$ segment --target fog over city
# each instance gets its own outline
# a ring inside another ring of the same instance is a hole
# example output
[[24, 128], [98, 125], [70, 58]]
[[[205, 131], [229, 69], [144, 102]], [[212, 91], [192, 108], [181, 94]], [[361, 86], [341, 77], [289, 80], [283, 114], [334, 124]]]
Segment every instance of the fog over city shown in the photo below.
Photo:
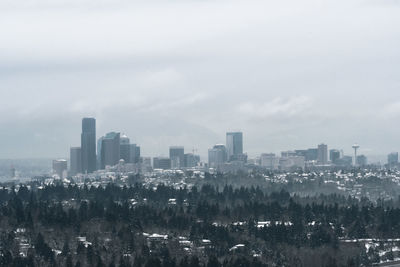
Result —
[[322, 142], [351, 154], [351, 146], [355, 141], [361, 145], [360, 152], [373, 159], [390, 152], [400, 150], [398, 122], [400, 118], [400, 1], [392, 0], [306, 1], [210, 0], [135, 1], [53, 0], [2, 0], [0, 4], [0, 158], [68, 157], [70, 146], [80, 145], [81, 117], [96, 116], [98, 137], [112, 130], [125, 133], [142, 147], [142, 154], [146, 156], [167, 155], [169, 145], [183, 145], [190, 151], [194, 146], [202, 157], [206, 157], [207, 149], [218, 143], [225, 143], [225, 132], [239, 130], [244, 133], [244, 149], [251, 157], [266, 152], [313, 147]]

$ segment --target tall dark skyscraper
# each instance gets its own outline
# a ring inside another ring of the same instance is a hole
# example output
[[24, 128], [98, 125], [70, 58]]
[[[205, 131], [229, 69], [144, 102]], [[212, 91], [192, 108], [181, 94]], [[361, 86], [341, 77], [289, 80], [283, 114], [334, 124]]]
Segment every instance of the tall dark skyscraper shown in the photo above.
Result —
[[243, 153], [243, 133], [241, 132], [228, 132], [226, 135], [226, 145], [228, 157], [228, 161], [233, 160], [235, 160], [240, 159]]
[[96, 170], [96, 120], [93, 118], [83, 118], [82, 121], [81, 147], [82, 159], [82, 173], [91, 173]]
[[130, 140], [127, 136], [123, 134], [124, 135], [120, 136], [120, 158], [124, 160], [126, 164], [127, 163], [131, 163], [130, 152]]

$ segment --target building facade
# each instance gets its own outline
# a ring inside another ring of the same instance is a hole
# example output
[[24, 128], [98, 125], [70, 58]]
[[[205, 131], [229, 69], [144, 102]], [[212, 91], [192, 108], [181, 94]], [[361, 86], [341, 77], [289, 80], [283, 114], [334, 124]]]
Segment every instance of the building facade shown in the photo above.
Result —
[[338, 164], [337, 163], [340, 159], [341, 158], [341, 154], [339, 150], [335, 149], [331, 149], [329, 152], [330, 158], [329, 156], [330, 161], [334, 164]]
[[236, 158], [242, 158], [243, 152], [243, 133], [241, 132], [229, 132], [227, 133], [226, 134], [226, 143], [227, 157], [228, 161], [239, 160]]
[[96, 170], [96, 120], [93, 118], [83, 118], [82, 121], [81, 147], [81, 157], [82, 163], [81, 165], [83, 173], [91, 173]]
[[130, 157], [130, 140], [126, 135], [122, 135], [120, 138], [120, 159], [122, 159], [126, 162], [124, 163], [129, 163], [131, 162]]
[[81, 148], [79, 147], [71, 147], [70, 150], [70, 175], [75, 175], [79, 173], [82, 173], [82, 160], [81, 155], [82, 157]]
[[200, 162], [200, 156], [196, 155], [195, 155], [192, 153], [186, 153], [188, 154], [184, 154], [184, 163], [185, 167], [189, 168], [196, 167]]
[[105, 169], [105, 166], [113, 166], [119, 163], [120, 157], [120, 133], [112, 132], [110, 132], [105, 135], [102, 140], [101, 149], [101, 169]]
[[67, 160], [61, 159], [57, 160], [53, 160], [52, 165], [53, 172], [56, 174], [62, 179], [66, 177], [68, 165], [67, 167]]
[[184, 160], [184, 147], [182, 146], [171, 146], [169, 149], [169, 156], [171, 160], [171, 167], [174, 168], [181, 168], [185, 167]]
[[325, 165], [328, 164], [328, 146], [325, 144], [321, 144], [319, 145], [318, 146], [318, 154], [317, 163], [321, 165]]
[[139, 163], [140, 161], [141, 153], [140, 148], [141, 147], [136, 144], [130, 144], [130, 163]]
[[227, 162], [227, 150], [224, 144], [218, 144], [213, 147], [213, 148], [208, 150], [208, 163], [210, 168], [217, 168], [221, 165]]
[[276, 157], [276, 155], [272, 153], [262, 153], [260, 157], [260, 165], [264, 168], [271, 170], [278, 170], [279, 168], [279, 157]]
[[153, 168], [156, 169], [162, 169], [166, 170], [167, 169], [171, 169], [171, 159], [167, 157], [154, 157], [153, 160]]

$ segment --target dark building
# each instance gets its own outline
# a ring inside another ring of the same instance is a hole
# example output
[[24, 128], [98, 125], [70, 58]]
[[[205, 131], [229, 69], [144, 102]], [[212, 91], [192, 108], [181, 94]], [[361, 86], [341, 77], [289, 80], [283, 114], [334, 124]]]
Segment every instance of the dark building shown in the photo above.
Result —
[[306, 155], [305, 157], [306, 161], [316, 161], [318, 158], [318, 149], [316, 148], [311, 148], [306, 151]]
[[243, 133], [241, 132], [227, 132], [226, 135], [226, 146], [228, 158], [228, 161], [234, 160], [238, 160], [238, 158], [242, 158], [243, 150]]
[[166, 157], [154, 157], [153, 160], [153, 168], [156, 169], [162, 169], [166, 170], [167, 169], [171, 169], [171, 162], [170, 158]]
[[192, 153], [188, 153], [184, 155], [184, 165], [189, 168], [197, 166], [200, 161], [200, 156], [196, 155], [195, 155]]
[[140, 157], [141, 155], [140, 150], [140, 146], [139, 146], [135, 144], [130, 144], [130, 163], [139, 163], [140, 161]]
[[82, 155], [80, 147], [71, 147], [70, 150], [70, 175], [75, 175], [79, 173], [82, 173], [82, 159], [81, 155]]
[[305, 159], [305, 161], [316, 161], [318, 157], [318, 149], [316, 148], [309, 148], [311, 149], [301, 150], [295, 150], [296, 156], [303, 156]]
[[171, 167], [174, 168], [180, 168], [185, 167], [184, 160], [184, 147], [180, 146], [173, 146], [169, 148], [169, 156], [171, 160]]
[[103, 136], [99, 138], [97, 142], [97, 158], [96, 156], [97, 164], [97, 169], [101, 169], [101, 154], [102, 142], [104, 137]]
[[101, 169], [104, 169], [106, 165], [107, 166], [113, 166], [119, 163], [120, 157], [120, 133], [112, 132], [110, 132], [105, 135], [102, 140], [101, 151]]
[[96, 122], [94, 118], [83, 118], [82, 121], [81, 147], [82, 173], [91, 173], [96, 170]]
[[340, 158], [341, 157], [340, 152], [339, 150], [335, 149], [331, 149], [329, 153], [330, 155], [330, 161], [334, 164], [336, 164]]
[[126, 163], [130, 163], [131, 162], [130, 155], [130, 140], [126, 135], [122, 135], [120, 138], [120, 159], [123, 159]]

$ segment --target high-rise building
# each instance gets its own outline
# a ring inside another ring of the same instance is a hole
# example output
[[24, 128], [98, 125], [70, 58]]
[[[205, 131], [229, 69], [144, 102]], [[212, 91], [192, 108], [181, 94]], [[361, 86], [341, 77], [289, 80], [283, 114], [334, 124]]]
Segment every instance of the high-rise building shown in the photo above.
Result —
[[79, 147], [71, 147], [70, 150], [70, 175], [75, 175], [79, 173], [82, 173], [82, 157], [81, 148]]
[[329, 152], [330, 157], [330, 161], [334, 164], [336, 164], [340, 158], [341, 156], [340, 151], [336, 149], [331, 149]]
[[130, 144], [130, 163], [139, 163], [140, 161], [141, 154], [140, 151], [140, 146], [139, 146], [135, 144]]
[[127, 163], [131, 163], [130, 154], [130, 140], [127, 136], [123, 134], [120, 138], [120, 159], [122, 159]]
[[65, 178], [67, 170], [67, 160], [61, 159], [57, 160], [53, 160], [52, 166], [53, 170], [54, 173], [58, 175], [61, 179]]
[[82, 121], [81, 147], [82, 173], [90, 173], [96, 170], [96, 120], [93, 118], [83, 118]]
[[224, 144], [218, 144], [213, 147], [213, 148], [208, 150], [208, 157], [209, 167], [212, 168], [217, 168], [221, 165], [225, 163], [227, 160], [227, 150]]
[[243, 159], [243, 133], [241, 132], [227, 132], [226, 135], [226, 146], [228, 158], [228, 161], [237, 160]]
[[388, 155], [388, 164], [390, 168], [397, 167], [399, 163], [399, 159], [398, 152], [393, 152]]
[[104, 169], [106, 165], [107, 166], [113, 166], [119, 163], [120, 157], [120, 133], [112, 132], [110, 132], [105, 135], [102, 140], [101, 151], [101, 169]]
[[156, 169], [171, 169], [171, 162], [170, 158], [166, 157], [154, 157], [153, 160], [153, 168]]
[[196, 155], [195, 155], [192, 153], [188, 153], [184, 155], [184, 166], [189, 168], [197, 166], [200, 161], [200, 156]]
[[97, 141], [97, 158], [96, 156], [97, 160], [97, 169], [101, 169], [101, 154], [102, 142], [104, 138], [104, 136], [101, 136]]
[[328, 146], [325, 144], [321, 144], [319, 145], [318, 146], [318, 156], [317, 160], [318, 164], [325, 165], [328, 163]]
[[169, 149], [169, 156], [171, 160], [171, 167], [174, 168], [180, 168], [185, 167], [184, 162], [184, 147], [182, 146], [171, 146]]
[[307, 149], [305, 157], [306, 161], [317, 161], [318, 157], [318, 149], [316, 148], [311, 148]]

